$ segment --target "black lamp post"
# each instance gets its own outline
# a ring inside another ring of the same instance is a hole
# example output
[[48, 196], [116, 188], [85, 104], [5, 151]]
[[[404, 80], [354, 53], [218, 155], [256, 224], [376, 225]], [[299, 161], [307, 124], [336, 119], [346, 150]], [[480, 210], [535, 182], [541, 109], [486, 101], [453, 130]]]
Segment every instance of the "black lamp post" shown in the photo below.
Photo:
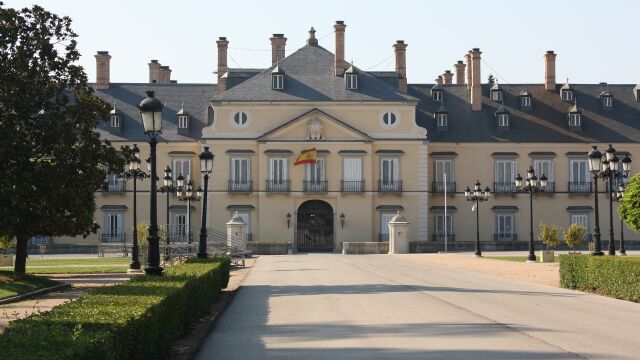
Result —
[[[163, 186], [158, 189], [161, 193], [166, 193], [166, 225], [167, 233], [169, 233], [171, 229], [169, 229], [170, 219], [170, 214], [169, 210], [170, 204], [170, 194], [176, 192], [177, 188], [173, 184], [172, 171], [170, 167], [167, 165], [164, 171], [165, 175], [163, 179]], [[169, 245], [169, 237], [167, 234], [166, 239], [166, 244]], [[179, 177], [182, 177], [181, 173]]]
[[340, 214], [341, 228], [344, 228], [344, 224], [346, 216], [344, 213], [342, 213]]
[[142, 180], [150, 176], [140, 169], [140, 150], [135, 143], [132, 149], [135, 159], [129, 163], [129, 170], [125, 171], [124, 176], [127, 180], [133, 179], [133, 228], [132, 251], [132, 260], [128, 269], [133, 271], [140, 270], [137, 224], [137, 179]]
[[189, 182], [185, 190], [182, 183], [180, 183], [185, 180], [178, 180], [178, 200], [187, 202], [187, 211], [188, 235], [188, 243], [191, 243], [191, 206], [191, 202], [199, 201], [202, 195], [203, 190], [199, 187], [194, 194], [193, 187], [193, 181], [189, 181]]
[[199, 155], [201, 172], [204, 177], [204, 187], [203, 196], [202, 213], [200, 237], [198, 258], [208, 258], [207, 249], [207, 235], [206, 222], [207, 202], [208, 184], [209, 176], [212, 172], [214, 155], [209, 151], [209, 147], [205, 146], [203, 152]]
[[[626, 251], [624, 241], [624, 222], [622, 218], [620, 216], [620, 249], [619, 254], [624, 256], [625, 254], [626, 256]], [[623, 199], [624, 195], [624, 191], [625, 189], [622, 183], [620, 183], [617, 191], [612, 194], [613, 197], [616, 202], [621, 203]]]
[[140, 102], [139, 107], [144, 128], [144, 132], [149, 136], [151, 167], [150, 175], [152, 179], [150, 187], [150, 222], [148, 240], [149, 255], [147, 261], [145, 272], [150, 275], [162, 275], [163, 270], [160, 266], [159, 241], [158, 235], [157, 212], [157, 191], [155, 181], [156, 177], [156, 158], [157, 136], [162, 132], [162, 117], [163, 105], [158, 99], [154, 98], [154, 91], [146, 91], [147, 97]]
[[539, 192], [544, 192], [547, 185], [547, 178], [543, 173], [540, 179], [540, 183], [538, 186], [538, 179], [533, 168], [531, 165], [527, 172], [527, 177], [525, 180], [525, 184], [523, 187], [523, 179], [519, 173], [515, 179], [515, 184], [518, 192], [528, 192], [530, 196], [530, 233], [529, 252], [527, 261], [531, 262], [535, 262], [536, 260], [534, 245], [533, 218], [533, 194]]
[[479, 226], [479, 203], [481, 202], [488, 201], [491, 195], [490, 190], [488, 186], [482, 191], [480, 182], [477, 180], [475, 181], [473, 193], [468, 186], [465, 189], [465, 196], [467, 201], [475, 202], [474, 203], [476, 214], [476, 241], [475, 248], [476, 246], [475, 257], [482, 257], [480, 245]]
[[289, 212], [286, 214], [287, 228], [290, 228], [290, 225], [292, 216]]

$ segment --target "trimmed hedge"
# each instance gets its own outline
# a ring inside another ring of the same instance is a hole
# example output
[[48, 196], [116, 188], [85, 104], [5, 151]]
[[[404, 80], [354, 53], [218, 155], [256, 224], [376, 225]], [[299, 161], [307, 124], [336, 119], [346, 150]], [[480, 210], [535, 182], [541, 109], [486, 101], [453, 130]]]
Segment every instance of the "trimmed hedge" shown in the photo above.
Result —
[[576, 254], [561, 255], [560, 260], [560, 285], [565, 288], [583, 290], [597, 293], [620, 299], [636, 302], [640, 302], [640, 261], [627, 257], [601, 256], [596, 256]]
[[205, 314], [229, 280], [229, 258], [216, 258], [211, 259], [190, 259], [184, 264], [166, 269], [164, 276], [141, 276], [119, 285], [95, 289], [76, 301], [56, 306], [50, 311], [11, 322], [0, 339], [3, 359], [162, 359], [168, 354], [173, 342], [186, 333], [190, 324]]

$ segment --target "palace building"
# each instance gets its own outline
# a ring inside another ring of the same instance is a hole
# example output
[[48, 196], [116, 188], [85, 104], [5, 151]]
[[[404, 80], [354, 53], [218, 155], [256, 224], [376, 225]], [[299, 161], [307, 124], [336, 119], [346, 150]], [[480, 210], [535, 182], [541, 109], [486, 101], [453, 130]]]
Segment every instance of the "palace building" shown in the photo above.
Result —
[[[481, 83], [481, 49], [473, 48], [449, 70], [438, 76], [435, 84], [409, 84], [406, 63], [407, 44], [401, 40], [392, 45], [395, 52], [395, 71], [366, 71], [345, 60], [345, 23], [336, 21], [334, 51], [322, 47], [311, 27], [306, 45], [285, 56], [287, 38], [282, 34], [272, 34], [272, 62], [261, 69], [228, 68], [229, 39], [221, 36], [217, 42], [217, 84], [182, 84], [171, 80], [171, 69], [152, 59], [149, 65], [149, 83], [110, 83], [110, 55], [104, 50], [95, 54], [97, 65], [96, 95], [113, 104], [110, 122], [99, 126], [100, 135], [117, 146], [137, 144], [145, 158], [149, 151], [137, 106], [149, 89], [165, 104], [163, 129], [158, 147], [158, 170], [170, 167], [173, 181], [180, 175], [197, 187], [203, 185], [197, 156], [206, 145], [215, 156], [207, 203], [193, 202], [190, 207], [171, 194], [158, 193], [158, 222], [176, 226], [200, 227], [200, 207], [207, 206], [207, 226], [214, 231], [225, 232], [225, 224], [236, 210], [249, 226], [249, 241], [290, 241], [295, 251], [341, 251], [343, 242], [383, 242], [388, 240], [388, 222], [399, 210], [408, 221], [411, 251], [438, 251], [446, 239], [450, 249], [470, 248], [476, 233], [476, 216], [464, 195], [465, 186], [473, 186], [476, 178], [494, 194], [480, 206], [480, 239], [488, 249], [525, 249], [529, 236], [529, 195], [516, 192], [515, 175], [525, 175], [530, 166], [549, 179], [545, 191], [534, 195], [534, 233], [541, 222], [563, 226], [579, 222], [592, 231], [594, 218], [592, 181], [586, 155], [593, 145], [615, 147], [619, 157], [640, 158], [640, 86], [633, 85], [556, 83], [555, 70], [556, 55], [552, 50], [543, 55], [544, 81], [536, 84]], [[115, 173], [108, 178], [104, 189], [96, 194], [96, 220], [101, 226], [100, 233], [89, 238], [33, 239], [71, 244], [91, 244], [131, 238], [133, 195], [131, 183]], [[138, 182], [138, 219], [149, 219], [149, 178]], [[605, 243], [609, 220], [607, 194], [600, 195], [600, 223]], [[295, 159], [314, 148], [316, 162], [294, 165]], [[625, 228], [625, 239], [636, 240], [638, 235]], [[616, 239], [620, 233], [619, 221], [614, 207]], [[159, 172], [160, 187], [165, 173]], [[601, 181], [600, 192], [608, 189]]]

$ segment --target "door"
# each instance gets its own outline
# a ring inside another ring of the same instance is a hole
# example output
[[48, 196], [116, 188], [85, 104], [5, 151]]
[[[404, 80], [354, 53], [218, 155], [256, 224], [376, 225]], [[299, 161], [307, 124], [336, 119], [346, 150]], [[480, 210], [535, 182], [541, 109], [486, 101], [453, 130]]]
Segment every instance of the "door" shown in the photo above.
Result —
[[382, 158], [381, 161], [381, 172], [380, 176], [381, 182], [381, 191], [396, 191], [400, 189], [399, 180], [399, 159], [395, 158]]
[[231, 191], [248, 191], [250, 188], [250, 162], [248, 158], [233, 158], [231, 162]]
[[173, 214], [171, 219], [172, 223], [170, 226], [168, 237], [170, 243], [179, 242], [187, 242], [187, 236], [188, 232], [187, 223], [187, 214], [180, 212]]
[[105, 217], [105, 231], [103, 235], [103, 242], [115, 243], [120, 242], [124, 242], [123, 221], [123, 215], [120, 213], [108, 213]]
[[296, 248], [298, 252], [332, 252], [334, 248], [334, 216], [332, 207], [326, 202], [319, 200], [310, 200], [301, 204], [297, 213], [296, 236]]
[[[450, 192], [454, 189], [450, 184], [454, 181], [453, 162], [452, 160], [435, 160], [435, 184], [434, 191], [439, 193], [444, 192], [446, 186], [447, 186], [447, 191]], [[445, 174], [446, 176], [446, 185], [445, 183]]]
[[587, 242], [590, 241], [589, 223], [588, 219], [588, 214], [571, 214], [571, 224], [577, 224], [583, 226], [587, 231], [583, 240], [583, 241]]
[[396, 214], [397, 213], [381, 213], [380, 216], [380, 224], [379, 241], [384, 242], [389, 241], [389, 228], [388, 224]]
[[444, 212], [443, 214], [436, 214], [436, 226], [435, 241], [443, 241], [447, 238], [447, 242], [452, 240], [453, 226], [452, 215], [447, 214], [445, 218]]
[[548, 192], [553, 192], [553, 164], [552, 160], [534, 160], [533, 165], [535, 173], [539, 180], [542, 175], [546, 175], [548, 183], [547, 187], [548, 188], [544, 190]]
[[515, 184], [514, 182], [516, 174], [516, 165], [515, 161], [509, 160], [496, 160], [495, 188], [495, 192], [500, 193], [509, 193], [515, 191]]
[[173, 161], [173, 165], [172, 174], [174, 182], [180, 174], [184, 177], [185, 185], [190, 181], [190, 160], [186, 159], [177, 159]]
[[514, 240], [514, 214], [496, 214], [497, 223], [496, 228], [497, 226], [496, 240], [501, 241], [507, 241]]
[[351, 192], [363, 192], [362, 162], [362, 158], [357, 157], [355, 158], [343, 158], [343, 176], [342, 191]]

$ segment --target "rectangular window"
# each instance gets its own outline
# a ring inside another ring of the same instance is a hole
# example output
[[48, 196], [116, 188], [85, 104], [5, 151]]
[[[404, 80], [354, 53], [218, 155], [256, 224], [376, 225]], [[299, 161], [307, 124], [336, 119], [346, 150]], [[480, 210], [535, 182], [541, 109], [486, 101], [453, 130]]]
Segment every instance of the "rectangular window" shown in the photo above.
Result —
[[514, 181], [516, 174], [516, 161], [512, 160], [495, 160], [495, 193], [506, 193], [515, 191], [515, 186]]
[[502, 101], [502, 92], [500, 91], [492, 91], [491, 93], [491, 97], [492, 101]]
[[176, 211], [171, 211], [170, 222], [165, 235], [169, 238], [169, 243], [184, 242], [188, 242], [187, 235], [189, 234], [188, 227], [189, 229], [188, 218], [186, 212], [180, 210]]
[[603, 99], [603, 105], [606, 107], [612, 107], [613, 103], [613, 98], [610, 96], [604, 96]]
[[346, 181], [360, 181], [363, 179], [362, 174], [362, 158], [358, 157], [350, 158], [352, 157], [344, 157], [343, 160], [343, 179]]
[[581, 183], [590, 182], [589, 176], [588, 161], [586, 160], [570, 160], [570, 181], [574, 183]]
[[498, 114], [498, 126], [501, 127], [508, 127], [509, 125], [509, 115], [507, 114]]
[[120, 117], [117, 115], [113, 115], [110, 117], [111, 123], [111, 127], [118, 128], [120, 127]]
[[447, 114], [442, 113], [438, 113], [436, 118], [437, 120], [437, 121], [436, 125], [439, 127], [444, 127], [448, 126], [447, 118]]
[[125, 183], [126, 185], [125, 179], [121, 176], [117, 174], [108, 174], [107, 177], [107, 190], [117, 192], [126, 190], [125, 189]]
[[569, 125], [575, 127], [580, 127], [581, 125], [581, 115], [579, 114], [570, 114], [570, 118]]
[[326, 158], [317, 158], [316, 163], [306, 164], [306, 181], [317, 182], [325, 181], [325, 170]]
[[536, 175], [539, 179], [543, 174], [547, 177], [548, 184], [547, 189], [544, 190], [548, 192], [553, 192], [553, 160], [534, 160], [533, 165]]
[[508, 241], [510, 240], [514, 240], [515, 229], [514, 226], [514, 214], [498, 213], [500, 214], [496, 214], [496, 240], [501, 241], [499, 240], [504, 240]]
[[571, 214], [571, 224], [577, 224], [583, 226], [587, 231], [583, 240], [586, 242], [590, 241], [591, 236], [589, 232], [589, 218], [588, 214], [584, 214], [580, 213], [581, 214]]
[[442, 99], [442, 91], [433, 91], [432, 96], [433, 100], [436, 101], [441, 101]]
[[285, 88], [284, 87], [284, 75], [272, 75], [272, 88], [277, 90]]
[[444, 213], [440, 214], [435, 214], [435, 241], [445, 241], [445, 234], [448, 241], [452, 240], [453, 230], [453, 216], [447, 213], [446, 218]]
[[521, 98], [521, 106], [524, 107], [531, 107], [531, 98], [528, 96], [524, 96], [522, 97]]
[[284, 184], [288, 180], [287, 175], [287, 158], [269, 158], [269, 176], [268, 180], [272, 181], [275, 184]]
[[565, 101], [571, 101], [573, 100], [573, 96], [572, 91], [567, 90], [563, 90], [565, 91], [562, 91], [562, 99]]
[[182, 175], [186, 185], [190, 180], [190, 160], [186, 159], [173, 159], [172, 175], [175, 183], [176, 180], [179, 175]]
[[111, 212], [109, 213], [105, 213], [105, 218], [104, 225], [103, 229], [102, 242], [113, 243], [120, 243], [124, 242], [123, 213], [119, 212]]
[[250, 189], [251, 180], [250, 171], [250, 158], [231, 158], [230, 185], [230, 189], [238, 191], [245, 191]]
[[178, 117], [178, 128], [188, 128], [188, 116], [184, 116], [184, 115]]
[[347, 75], [346, 78], [347, 89], [356, 89], [358, 88], [357, 79], [357, 75], [353, 74], [349, 74], [351, 75]]
[[[439, 193], [444, 193], [446, 188], [447, 193], [451, 193], [455, 192], [455, 185], [454, 170], [454, 162], [450, 159], [444, 160], [434, 160], [434, 180], [433, 191]], [[445, 174], [446, 176], [446, 183], [445, 180]]]

